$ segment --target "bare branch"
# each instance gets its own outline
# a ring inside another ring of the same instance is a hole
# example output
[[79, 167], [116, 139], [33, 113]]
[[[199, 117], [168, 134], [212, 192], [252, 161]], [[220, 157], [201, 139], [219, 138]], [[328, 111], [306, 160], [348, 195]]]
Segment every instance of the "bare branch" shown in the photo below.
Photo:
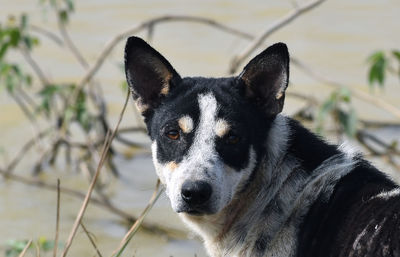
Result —
[[82, 89], [93, 77], [97, 72], [102, 65], [105, 60], [117, 44], [128, 37], [145, 29], [150, 27], [154, 27], [155, 24], [166, 22], [193, 22], [208, 25], [214, 27], [227, 33], [233, 34], [245, 38], [251, 39], [253, 37], [249, 34], [241, 31], [227, 26], [214, 20], [201, 17], [191, 16], [175, 16], [167, 15], [148, 20], [144, 22], [118, 34], [108, 42], [95, 62], [90, 68], [81, 80], [69, 99], [68, 103], [73, 102], [76, 98], [78, 94]]
[[30, 27], [31, 31], [35, 32], [44, 36], [48, 38], [54, 42], [58, 45], [62, 47], [64, 45], [63, 41], [59, 36], [52, 32], [41, 27], [35, 25], [31, 25]]
[[128, 102], [130, 93], [128, 91], [126, 99], [118, 121], [111, 135], [106, 136], [102, 151], [101, 158], [99, 163], [95, 174], [90, 185], [84, 201], [78, 214], [73, 227], [71, 231], [67, 242], [63, 252], [61, 256], [64, 257], [66, 256], [74, 238], [78, 227], [81, 221], [87, 207], [89, 203], [90, 198], [93, 191], [102, 167], [106, 158], [107, 154], [113, 138], [114, 138], [120, 124]]
[[42, 70], [38, 64], [32, 57], [30, 54], [30, 52], [24, 47], [20, 47], [20, 51], [28, 64], [29, 64], [41, 82], [44, 86], [45, 86], [51, 83], [49, 81]]
[[28, 242], [19, 256], [20, 257], [26, 256], [25, 255], [27, 251], [31, 245], [32, 244], [32, 240], [32, 239], [28, 241], [30, 242]]
[[164, 189], [159, 189], [160, 185], [160, 181], [158, 180], [152, 196], [150, 199], [148, 204], [141, 214], [137, 220], [126, 234], [120, 243], [117, 249], [113, 251], [112, 256], [115, 257], [119, 257], [122, 252], [129, 242], [130, 240], [139, 228], [143, 221], [145, 217], [151, 209], [155, 203], [162, 193]]
[[20, 96], [13, 94], [15, 93], [10, 93], [10, 95], [14, 100], [20, 108], [28, 120], [35, 126], [37, 126], [36, 118], [35, 117], [29, 109], [25, 104], [19, 97]]
[[243, 51], [243, 52], [233, 58], [230, 65], [229, 73], [232, 74], [236, 72], [240, 64], [254, 52], [265, 40], [269, 36], [279, 29], [288, 24], [301, 15], [310, 10], [316, 7], [326, 0], [314, 0], [296, 8], [271, 25], [270, 27], [254, 39]]
[[84, 68], [88, 68], [89, 66], [89, 65], [83, 56], [73, 42], [70, 37], [64, 23], [62, 23], [59, 19], [58, 23], [59, 29], [62, 35], [67, 46], [71, 51], [79, 62]]
[[[376, 98], [362, 91], [358, 90], [354, 88], [346, 87], [351, 93], [354, 96], [366, 102], [368, 102], [380, 108], [385, 110], [390, 113], [397, 118], [400, 119], [400, 109], [385, 101], [379, 98]], [[316, 72], [299, 60], [292, 57], [291, 62], [310, 76], [327, 85], [338, 89], [344, 87], [345, 85], [337, 82], [331, 79], [327, 78]]]
[[99, 250], [93, 238], [92, 237], [91, 233], [89, 232], [82, 222], [81, 220], [81, 224], [80, 222], [82, 228], [87, 236], [90, 242], [96, 251], [97, 255], [100, 257], [102, 257], [102, 255]]
[[57, 179], [57, 204], [56, 221], [56, 229], [55, 236], [53, 253], [53, 257], [55, 257], [57, 256], [57, 252], [59, 233], [60, 213], [60, 179]]
[[30, 105], [33, 110], [35, 110], [39, 107], [38, 106], [34, 99], [28, 94], [25, 91], [21, 86], [22, 85], [20, 85], [15, 88], [18, 93], [24, 101]]

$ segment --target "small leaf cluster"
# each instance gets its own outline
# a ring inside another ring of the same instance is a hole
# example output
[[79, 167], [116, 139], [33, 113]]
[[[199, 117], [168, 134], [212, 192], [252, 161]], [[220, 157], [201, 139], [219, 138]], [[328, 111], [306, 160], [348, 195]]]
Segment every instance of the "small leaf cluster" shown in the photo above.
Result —
[[[376, 84], [383, 88], [385, 81], [388, 73], [393, 73], [397, 75], [400, 80], [400, 51], [396, 50], [392, 50], [390, 53], [386, 53], [383, 51], [378, 51], [369, 56], [368, 61], [370, 65], [368, 75], [368, 81], [371, 88]], [[394, 66], [393, 63], [397, 63], [397, 70]]]
[[17, 21], [16, 17], [10, 16], [4, 25], [0, 23], [0, 88], [5, 87], [8, 92], [13, 93], [16, 86], [30, 86], [32, 83], [32, 77], [24, 71], [21, 66], [15, 63], [11, 63], [6, 60], [6, 56], [10, 51], [15, 50], [25, 49], [29, 51], [40, 43], [37, 37], [31, 36], [28, 32], [28, 18], [26, 15], [22, 15]]
[[357, 116], [355, 110], [351, 104], [351, 92], [346, 88], [342, 88], [335, 91], [323, 102], [318, 114], [317, 125], [317, 132], [322, 133], [324, 129], [324, 125], [328, 116], [332, 117], [336, 124], [338, 124], [343, 131], [350, 137], [354, 137], [357, 129]]
[[[61, 100], [61, 102], [65, 103], [70, 95], [75, 91], [76, 85], [74, 84], [48, 84], [38, 93], [41, 99], [41, 103], [37, 111], [43, 113], [48, 117], [51, 115], [53, 106], [56, 106], [56, 102]], [[94, 119], [94, 115], [89, 112], [87, 97], [87, 93], [80, 91], [76, 100], [76, 102], [69, 106], [64, 106], [63, 119], [67, 120], [76, 121], [80, 124], [85, 131], [89, 130]]]
[[57, 10], [57, 14], [59, 18], [62, 23], [66, 24], [69, 22], [71, 13], [75, 12], [75, 8], [73, 0], [40, 0], [40, 2], [43, 6], [48, 5]]
[[[6, 243], [5, 256], [8, 257], [14, 257], [19, 256], [24, 249], [28, 243], [28, 240], [8, 240]], [[55, 241], [53, 240], [49, 240], [45, 237], [39, 237], [39, 239], [35, 242], [31, 244], [29, 248], [30, 250], [34, 250], [36, 248], [35, 245], [39, 248], [40, 252], [47, 252], [53, 250], [55, 245]]]

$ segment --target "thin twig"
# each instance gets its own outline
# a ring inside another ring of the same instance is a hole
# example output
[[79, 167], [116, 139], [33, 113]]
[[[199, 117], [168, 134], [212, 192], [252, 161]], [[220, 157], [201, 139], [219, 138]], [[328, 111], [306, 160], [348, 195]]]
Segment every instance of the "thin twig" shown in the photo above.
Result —
[[143, 127], [128, 127], [124, 128], [120, 128], [119, 130], [119, 134], [124, 133], [135, 133], [137, 132], [147, 134], [147, 129]]
[[59, 10], [57, 1], [54, 1], [54, 3], [53, 7], [54, 7], [57, 19], [58, 27], [63, 39], [67, 46], [76, 58], [81, 65], [85, 68], [89, 67], [88, 66], [88, 63], [75, 45], [71, 39], [66, 28], [65, 23], [58, 14]]
[[19, 256], [19, 257], [23, 257], [24, 256], [31, 245], [32, 243], [32, 239], [30, 239], [29, 242], [28, 242]]
[[37, 141], [41, 139], [45, 136], [50, 132], [51, 132], [51, 128], [38, 133], [37, 134], [37, 135], [26, 142], [25, 144], [14, 158], [15, 159], [12, 159], [5, 169], [6, 173], [6, 176], [12, 172], [17, 165], [22, 159], [29, 150], [34, 146]]
[[20, 108], [26, 117], [32, 124], [33, 125], [37, 127], [38, 126], [36, 120], [35, 116], [33, 114], [25, 104], [18, 96], [13, 93], [10, 94], [10, 95], [14, 100]]
[[[361, 130], [357, 132], [356, 137], [359, 143], [363, 145], [370, 153], [373, 156], [381, 157], [386, 162], [395, 169], [400, 172], [400, 165], [396, 162], [394, 157], [396, 156], [400, 156], [400, 151], [392, 145], [390, 145], [384, 142], [384, 141], [373, 135], [364, 131]], [[374, 148], [374, 147], [367, 143], [366, 139], [370, 140], [381, 147], [384, 148], [384, 151], [380, 151]]]
[[80, 81], [68, 100], [69, 104], [73, 102], [77, 97], [79, 93], [83, 88], [93, 77], [97, 72], [102, 65], [105, 60], [117, 44], [129, 36], [139, 32], [149, 27], [159, 23], [168, 22], [192, 22], [209, 25], [214, 27], [227, 33], [237, 35], [246, 38], [253, 38], [249, 34], [228, 26], [222, 24], [214, 20], [201, 17], [191, 16], [184, 16], [186, 15], [178, 16], [167, 15], [165, 16], [157, 17], [143, 22], [140, 24], [126, 30], [118, 34], [113, 38], [109, 42], [100, 53], [99, 57], [97, 59]]
[[[45, 182], [36, 178], [32, 178], [32, 179], [20, 176], [13, 174], [7, 174], [6, 176], [6, 171], [0, 170], [0, 174], [2, 174], [6, 179], [10, 179], [27, 185], [34, 186], [49, 190], [57, 190], [57, 185]], [[91, 202], [97, 205], [104, 207], [113, 213], [125, 219], [129, 222], [135, 222], [137, 218], [119, 209], [111, 204], [111, 202], [106, 203], [97, 198], [92, 197]], [[76, 190], [69, 188], [60, 186], [60, 190], [61, 192], [69, 195], [83, 199], [85, 198], [85, 194]], [[163, 230], [156, 230], [150, 225], [148, 231], [154, 231], [158, 232]]]
[[370, 133], [361, 130], [358, 133], [360, 137], [371, 140], [371, 141], [388, 151], [389, 151], [394, 154], [399, 155], [400, 155], [400, 151], [397, 149], [395, 145], [392, 145], [385, 142], [376, 136]]
[[59, 235], [59, 231], [60, 215], [60, 179], [57, 179], [57, 205], [56, 222], [56, 229], [55, 236], [53, 253], [53, 257], [56, 257], [57, 255], [57, 251]]
[[99, 163], [95, 174], [90, 185], [84, 201], [78, 214], [73, 227], [71, 231], [67, 242], [63, 252], [61, 256], [64, 257], [66, 256], [74, 238], [78, 227], [81, 221], [89, 202], [91, 195], [93, 191], [102, 167], [105, 160], [112, 140], [117, 132], [126, 108], [129, 98], [130, 93], [128, 91], [126, 99], [118, 121], [116, 125], [114, 130], [111, 135], [106, 136], [105, 142], [102, 151], [101, 158]]
[[57, 44], [62, 47], [64, 45], [63, 40], [54, 33], [50, 31], [36, 25], [31, 25], [30, 28], [31, 31], [35, 32], [44, 36], [50, 39]]
[[395, 128], [400, 129], [400, 123], [390, 122], [380, 121], [376, 121], [360, 119], [360, 123], [364, 125], [363, 126], [371, 128], [378, 128], [387, 127], [391, 127]]
[[40, 246], [38, 242], [34, 242], [34, 244], [36, 251], [36, 257], [40, 257], [41, 256], [40, 253]]
[[92, 237], [91, 233], [89, 232], [82, 222], [82, 220], [80, 224], [81, 226], [88, 238], [92, 245], [96, 251], [97, 255], [100, 257], [102, 257], [102, 255], [99, 250], [93, 238]]
[[88, 68], [89, 65], [83, 56], [73, 42], [70, 37], [64, 23], [59, 19], [58, 25], [59, 23], [59, 29], [62, 35], [67, 46], [74, 55], [79, 62], [84, 68]]
[[50, 84], [49, 80], [47, 78], [42, 70], [38, 64], [32, 57], [29, 51], [24, 47], [20, 47], [20, 51], [22, 54], [22, 55], [26, 61], [31, 67], [43, 85], [45, 86]]
[[28, 94], [25, 91], [21, 86], [17, 86], [16, 89], [17, 90], [19, 95], [21, 95], [22, 99], [23, 99], [30, 105], [32, 109], [37, 110], [38, 108], [38, 106], [34, 99]]
[[[366, 102], [368, 102], [385, 110], [390, 113], [397, 118], [400, 119], [400, 109], [389, 103], [388, 102], [370, 95], [354, 88], [346, 87], [351, 93], [354, 96]], [[327, 78], [316, 72], [299, 60], [292, 57], [291, 62], [310, 76], [327, 85], [339, 89], [345, 86], [344, 85], [328, 78]]]
[[119, 135], [118, 134], [115, 138], [116, 141], [120, 141], [119, 142], [131, 147], [138, 148], [146, 148], [146, 145], [145, 144], [137, 143], [121, 136]]
[[160, 185], [160, 181], [158, 180], [152, 196], [150, 199], [148, 204], [141, 214], [137, 220], [126, 234], [120, 243], [117, 249], [113, 251], [112, 256], [115, 257], [119, 257], [131, 239], [135, 234], [137, 230], [138, 230], [144, 219], [148, 213], [154, 205], [157, 200], [162, 193], [163, 189], [159, 190]]
[[279, 29], [288, 24], [304, 13], [316, 7], [326, 0], [314, 0], [307, 3], [294, 9], [290, 12], [274, 23], [252, 41], [240, 54], [235, 56], [231, 61], [230, 66], [229, 73], [232, 74], [236, 72], [240, 64], [254, 52], [265, 40], [269, 36]]

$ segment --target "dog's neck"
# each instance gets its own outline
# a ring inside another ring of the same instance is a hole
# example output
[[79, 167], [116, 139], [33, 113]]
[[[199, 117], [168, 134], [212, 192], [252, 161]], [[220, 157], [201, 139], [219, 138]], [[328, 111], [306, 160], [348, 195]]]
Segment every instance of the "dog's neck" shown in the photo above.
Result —
[[326, 160], [311, 172], [304, 169], [300, 161], [293, 155], [288, 152], [289, 142], [292, 133], [288, 124], [288, 118], [281, 116], [277, 116], [270, 130], [266, 154], [257, 165], [254, 176], [249, 184], [235, 196], [234, 200], [221, 211], [215, 215], [195, 216], [180, 214], [184, 221], [203, 238], [208, 252], [212, 257], [227, 256], [292, 256], [296, 249], [297, 235], [299, 224], [313, 202], [320, 196], [329, 197], [337, 180], [350, 171], [354, 164], [353, 158], [343, 153], [335, 155]]

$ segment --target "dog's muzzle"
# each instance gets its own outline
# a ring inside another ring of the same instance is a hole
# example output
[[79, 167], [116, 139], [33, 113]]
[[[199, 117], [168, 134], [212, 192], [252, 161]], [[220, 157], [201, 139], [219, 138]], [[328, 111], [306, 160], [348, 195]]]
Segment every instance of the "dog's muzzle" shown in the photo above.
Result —
[[204, 181], [185, 181], [182, 186], [181, 191], [181, 197], [185, 203], [183, 208], [182, 208], [181, 212], [186, 212], [190, 214], [199, 215], [204, 214], [209, 212], [208, 203], [212, 194], [212, 188], [210, 184]]

